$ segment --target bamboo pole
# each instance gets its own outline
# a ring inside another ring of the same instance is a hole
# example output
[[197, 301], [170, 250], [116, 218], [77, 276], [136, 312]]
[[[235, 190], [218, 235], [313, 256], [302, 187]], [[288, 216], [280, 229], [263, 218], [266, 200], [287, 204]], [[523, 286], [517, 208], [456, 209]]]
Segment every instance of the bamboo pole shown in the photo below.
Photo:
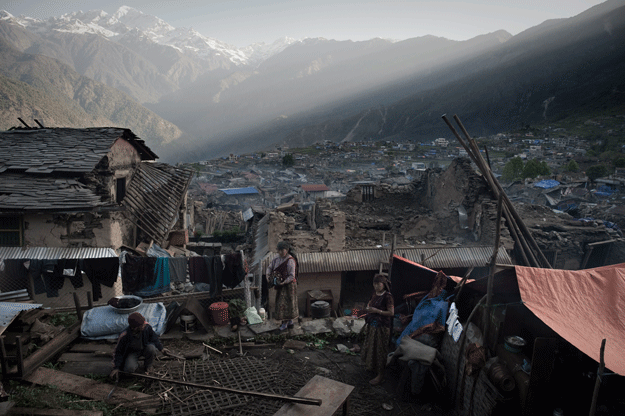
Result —
[[[489, 176], [499, 192], [503, 193], [506, 202], [512, 214], [518, 222], [520, 228], [530, 244], [538, 254], [538, 256], [543, 263], [547, 268], [551, 268], [551, 266], [534, 239], [531, 233], [515, 210], [500, 184], [494, 176], [491, 170], [486, 168], [486, 163], [480, 153], [476, 143], [470, 136], [457, 115], [454, 115], [454, 119], [457, 123], [469, 141], [477, 149], [476, 158], [480, 159], [482, 163], [480, 164], [484, 167], [483, 171]], [[540, 267], [539, 263], [538, 267]]]
[[501, 227], [501, 222], [503, 198], [502, 194], [500, 194], [498, 200], [497, 209], [496, 232], [496, 238], [492, 256], [490, 262], [490, 267], [487, 285], [487, 290], [486, 307], [484, 311], [484, 344], [487, 344], [489, 330], [490, 328], [490, 317], [492, 301], [493, 293], [493, 285], [495, 269], [496, 259], [497, 258], [500, 241]]
[[[495, 198], [499, 198], [499, 190], [495, 184], [492, 177], [484, 172], [480, 163], [477, 157], [467, 143], [465, 142], [445, 115], [443, 115], [442, 118], [459, 142], [463, 147], [471, 159], [482, 173], [490, 188]], [[507, 206], [504, 206], [504, 214], [509, 225], [513, 239], [518, 243], [518, 247], [521, 257], [524, 262], [524, 265], [529, 266], [533, 265], [529, 260], [526, 252], [526, 248], [523, 245], [515, 228], [514, 219]]]

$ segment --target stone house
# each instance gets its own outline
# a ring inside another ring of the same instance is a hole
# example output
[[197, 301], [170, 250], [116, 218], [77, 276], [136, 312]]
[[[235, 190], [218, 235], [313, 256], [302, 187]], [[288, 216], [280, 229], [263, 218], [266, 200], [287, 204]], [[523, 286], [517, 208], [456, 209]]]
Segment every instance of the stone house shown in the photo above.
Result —
[[174, 224], [184, 217], [179, 213], [186, 201], [186, 192], [193, 172], [167, 165], [154, 163], [157, 157], [144, 142], [127, 129], [119, 128], [46, 128], [0, 132], [0, 218], [3, 225], [0, 232], [0, 246], [81, 247], [104, 247], [116, 250], [123, 246], [134, 247], [143, 240], [164, 245]]
[[[125, 128], [39, 128], [0, 132], [0, 262], [6, 263], [12, 260], [56, 262], [62, 260], [88, 260], [106, 258], [113, 262], [123, 249], [136, 247], [141, 243], [154, 243], [164, 248], [168, 247], [171, 232], [174, 228], [186, 230], [186, 194], [193, 172], [156, 162], [157, 157], [140, 138]], [[71, 285], [65, 284], [62, 291], [47, 292], [49, 299], [34, 298], [32, 285], [27, 289], [28, 278], [21, 283], [3, 272], [0, 276], [3, 292], [28, 289], [32, 299], [50, 306], [69, 306], [66, 296], [71, 295]], [[75, 292], [83, 299], [88, 287], [80, 280], [85, 276], [71, 275], [74, 288], [83, 288]], [[114, 287], [113, 293], [105, 292], [103, 296], [119, 294]]]

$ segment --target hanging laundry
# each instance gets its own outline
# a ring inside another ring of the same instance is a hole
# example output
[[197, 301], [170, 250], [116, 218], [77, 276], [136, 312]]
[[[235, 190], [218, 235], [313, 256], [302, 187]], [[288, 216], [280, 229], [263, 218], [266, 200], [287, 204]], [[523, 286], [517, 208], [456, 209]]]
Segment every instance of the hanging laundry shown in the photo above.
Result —
[[233, 253], [225, 254], [225, 266], [223, 272], [222, 282], [226, 287], [230, 288], [234, 288], [240, 284], [243, 280], [245, 276], [245, 271], [243, 265], [243, 259], [240, 252]]
[[171, 257], [169, 259], [170, 277], [172, 282], [185, 282], [187, 277], [188, 260], [187, 257]]
[[33, 281], [34, 291], [35, 294], [41, 294], [46, 292], [46, 287], [44, 282], [42, 278], [43, 264], [43, 260], [35, 259], [30, 260], [29, 269], [28, 269]]
[[84, 286], [81, 270], [78, 265], [79, 261], [78, 259], [59, 259], [55, 268], [55, 272], [60, 280], [68, 277], [70, 281], [75, 289], [80, 288]]
[[154, 272], [157, 258], [153, 257], [143, 257], [127, 255], [125, 256], [126, 261], [123, 265], [122, 270], [122, 285], [124, 293], [133, 293], [145, 287], [153, 286], [156, 282], [156, 276]]
[[3, 279], [0, 283], [0, 292], [8, 292], [27, 288], [28, 271], [24, 266], [25, 259], [7, 259], [3, 261], [5, 265], [4, 274], [9, 278]]
[[102, 297], [101, 284], [103, 284], [108, 287], [112, 287], [118, 278], [119, 262], [119, 257], [109, 257], [105, 258], [84, 259], [79, 263], [81, 268], [85, 273], [92, 284], [93, 300], [96, 301]]
[[164, 257], [157, 257], [154, 271], [155, 277], [155, 283], [152, 285], [144, 287], [132, 293], [135, 295], [143, 297], [147, 296], [151, 296], [171, 291], [170, 284], [170, 268], [169, 264], [170, 258]]
[[197, 256], [193, 257], [189, 257], [189, 264], [188, 262], [189, 270], [189, 274], [191, 283], [205, 283], [209, 284], [209, 274], [206, 262], [203, 256]]
[[207, 269], [210, 288], [210, 297], [221, 295], [222, 291], [222, 286], [223, 264], [221, 260], [221, 256], [217, 255], [218, 256], [204, 256], [205, 261]]
[[46, 293], [48, 298], [53, 297], [58, 297], [59, 295], [58, 290], [63, 287], [64, 280], [59, 279], [59, 277], [55, 275], [55, 268], [58, 260], [43, 260], [42, 269], [42, 273], [43, 279], [46, 289]]

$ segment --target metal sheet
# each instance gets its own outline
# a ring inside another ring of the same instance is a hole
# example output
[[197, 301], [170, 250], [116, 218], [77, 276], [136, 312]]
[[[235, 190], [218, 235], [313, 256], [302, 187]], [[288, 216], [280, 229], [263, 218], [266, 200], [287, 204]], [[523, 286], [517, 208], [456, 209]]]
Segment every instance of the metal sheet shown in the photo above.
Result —
[[[380, 263], [389, 261], [391, 249], [371, 249], [369, 250], [357, 250], [338, 252], [306, 253], [298, 253], [299, 267], [299, 273], [313, 273], [355, 271], [378, 270]], [[493, 252], [493, 246], [477, 246], [475, 247], [444, 247], [422, 248], [404, 248], [396, 249], [394, 254], [432, 269], [437, 270], [450, 268], [487, 267]], [[498, 250], [497, 263], [512, 265], [512, 261], [505, 250]], [[267, 253], [262, 260], [262, 271], [266, 269], [268, 263], [278, 253]]]
[[71, 259], [86, 259], [103, 258], [118, 257], [119, 255], [112, 248], [71, 248], [49, 247], [30, 247], [26, 248], [20, 247], [0, 247], [0, 260], [9, 259], [29, 259], [48, 260]]

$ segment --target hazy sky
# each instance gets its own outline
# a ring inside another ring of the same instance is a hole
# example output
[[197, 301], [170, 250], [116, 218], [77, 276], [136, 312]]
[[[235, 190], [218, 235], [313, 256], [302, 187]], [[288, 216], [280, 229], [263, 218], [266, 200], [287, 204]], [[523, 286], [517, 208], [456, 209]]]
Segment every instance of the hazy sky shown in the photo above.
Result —
[[479, 35], [503, 29], [514, 35], [549, 19], [572, 17], [604, 0], [467, 0], [463, 1], [417, 0], [410, 1], [338, 0], [184, 0], [172, 1], [134, 0], [0, 0], [0, 9], [17, 16], [22, 15], [43, 19], [79, 10], [86, 11], [97, 9], [112, 13], [123, 4], [162, 19], [176, 27], [192, 27], [204, 35], [238, 46], [245, 46], [254, 42], [270, 43], [280, 37], [287, 36], [298, 39], [306, 37], [321, 37], [340, 40], [365, 40], [377, 37], [401, 40], [429, 34], [456, 40], [463, 40]]

